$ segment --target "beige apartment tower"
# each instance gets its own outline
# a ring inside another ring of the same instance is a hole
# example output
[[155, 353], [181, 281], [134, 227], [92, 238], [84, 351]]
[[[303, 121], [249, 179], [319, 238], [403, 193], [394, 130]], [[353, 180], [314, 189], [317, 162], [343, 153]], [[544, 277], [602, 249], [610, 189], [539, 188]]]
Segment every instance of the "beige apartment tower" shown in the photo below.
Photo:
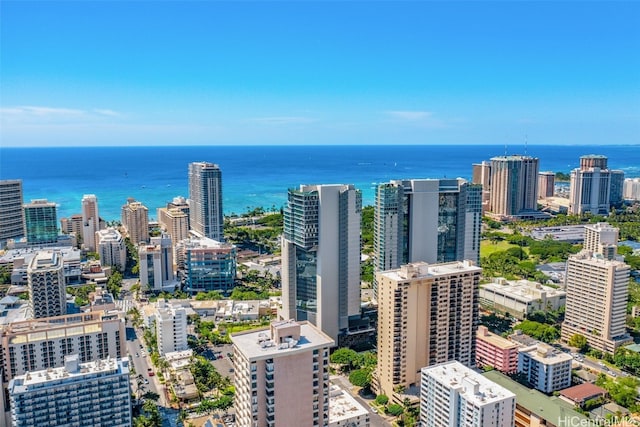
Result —
[[585, 232], [583, 249], [594, 253], [601, 254], [606, 259], [612, 260], [616, 258], [617, 254], [617, 249], [619, 230], [607, 223], [599, 223], [595, 224], [589, 224], [585, 225]]
[[562, 339], [567, 342], [575, 333], [585, 336], [590, 347], [613, 354], [617, 348], [632, 341], [631, 337], [627, 334], [625, 326], [630, 270], [629, 266], [622, 261], [606, 259], [600, 254], [584, 250], [578, 254], [571, 256], [567, 262], [566, 283], [566, 301], [565, 318], [561, 330]]
[[88, 194], [83, 196], [81, 203], [82, 205], [82, 219], [83, 223], [82, 242], [83, 247], [90, 251], [96, 251], [95, 233], [100, 230], [100, 225], [98, 207], [98, 201], [96, 196], [92, 194]]
[[334, 344], [333, 340], [309, 322], [287, 321], [273, 321], [268, 328], [232, 335], [235, 375], [236, 396], [235, 401], [236, 425], [246, 427], [266, 427], [285, 426], [308, 427], [329, 425], [329, 350]]
[[456, 360], [467, 366], [475, 366], [475, 338], [478, 321], [478, 287], [482, 270], [470, 261], [432, 264], [422, 262], [404, 265], [397, 269], [377, 273], [378, 285], [378, 365], [373, 383], [376, 393], [396, 398], [394, 390], [398, 385], [408, 389], [419, 384], [421, 368], [435, 364]]
[[555, 172], [546, 171], [544, 172], [540, 172], [538, 176], [538, 198], [543, 199], [554, 196], [555, 190]]
[[149, 223], [148, 208], [141, 203], [132, 198], [129, 198], [126, 204], [122, 206], [121, 213], [121, 217], [122, 223], [132, 244], [137, 245], [141, 243], [147, 243], [149, 240]]
[[499, 156], [491, 158], [491, 194], [490, 199], [491, 211], [494, 215], [502, 217], [513, 217], [537, 210], [539, 159], [527, 156], [515, 155]]

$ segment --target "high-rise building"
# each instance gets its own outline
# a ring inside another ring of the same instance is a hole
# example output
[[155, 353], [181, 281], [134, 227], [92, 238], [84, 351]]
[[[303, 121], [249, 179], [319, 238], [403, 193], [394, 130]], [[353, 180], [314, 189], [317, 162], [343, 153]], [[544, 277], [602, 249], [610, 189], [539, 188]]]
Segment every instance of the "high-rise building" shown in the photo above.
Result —
[[570, 185], [570, 200], [568, 214], [578, 215], [589, 212], [596, 215], [601, 214], [609, 214], [610, 202], [611, 178], [609, 169], [607, 167], [607, 157], [600, 155], [588, 155], [580, 157], [580, 167], [575, 169], [571, 172]]
[[546, 171], [544, 172], [539, 172], [538, 179], [538, 198], [542, 199], [554, 196], [555, 192], [555, 172]]
[[573, 357], [545, 343], [538, 342], [530, 346], [520, 348], [518, 354], [518, 372], [526, 377], [526, 381], [536, 389], [545, 393], [551, 393], [555, 391], [567, 388], [571, 385], [571, 369]]
[[315, 426], [327, 426], [329, 422], [329, 350], [335, 342], [328, 336], [308, 322], [288, 321], [273, 321], [268, 329], [256, 330], [232, 335], [233, 349], [234, 378], [236, 389], [235, 403], [236, 423], [241, 426], [263, 427], [290, 426], [310, 427]]
[[60, 221], [61, 228], [61, 232], [65, 234], [69, 234], [81, 238], [83, 234], [83, 220], [81, 214], [74, 214], [67, 218], [61, 218]]
[[124, 320], [116, 313], [109, 313], [101, 311], [94, 311], [85, 313], [34, 319], [13, 322], [0, 330], [0, 351], [2, 351], [3, 373], [3, 382], [7, 382], [17, 376], [36, 371], [63, 366], [64, 355], [79, 354], [81, 362], [86, 362], [109, 358], [126, 357], [126, 340]]
[[22, 180], [0, 180], [0, 246], [3, 248], [8, 239], [14, 239], [24, 237], [24, 220], [23, 199]]
[[175, 249], [178, 255], [177, 263], [178, 268], [183, 274], [185, 281], [185, 291], [193, 293], [212, 291], [228, 292], [234, 288], [236, 276], [237, 258], [236, 246], [228, 243], [224, 243], [208, 238], [197, 238], [193, 237], [179, 242]]
[[602, 222], [594, 224], [588, 224], [584, 226], [584, 239], [583, 250], [589, 251], [601, 255], [606, 259], [612, 260], [616, 258], [619, 232], [619, 229], [614, 227], [607, 223]]
[[60, 252], [54, 251], [40, 251], [31, 260], [27, 270], [28, 282], [29, 302], [30, 308], [34, 318], [38, 318], [56, 316], [66, 314], [66, 286], [63, 269], [63, 260]]
[[186, 214], [183, 210], [173, 207], [175, 208], [161, 208], [157, 209], [158, 221], [161, 229], [171, 237], [172, 243], [173, 258], [175, 262], [178, 255], [176, 249], [178, 243], [183, 240], [189, 238], [189, 228], [188, 211]]
[[488, 161], [482, 161], [481, 163], [472, 165], [472, 184], [478, 184], [482, 186], [482, 205], [483, 213], [490, 210], [491, 177], [491, 163]]
[[288, 201], [284, 209], [284, 231], [282, 241], [282, 296], [283, 304], [281, 318], [285, 319], [308, 320], [337, 342], [339, 334], [346, 333], [349, 327], [349, 319], [360, 315], [360, 229], [362, 205], [361, 193], [352, 185], [301, 185], [299, 190], [289, 189]]
[[49, 202], [45, 199], [36, 199], [24, 205], [24, 217], [25, 223], [24, 227], [27, 241], [30, 245], [39, 245], [56, 243], [58, 238], [57, 215], [57, 207], [55, 203]]
[[539, 159], [534, 157], [518, 155], [500, 156], [491, 158], [491, 197], [490, 201], [491, 211], [494, 215], [502, 217], [509, 217], [525, 215], [537, 211]]
[[122, 236], [115, 228], [109, 227], [109, 228], [96, 232], [95, 239], [97, 246], [96, 251], [100, 257], [100, 261], [103, 266], [110, 266], [115, 267], [121, 271], [124, 271], [126, 267], [126, 245]]
[[148, 208], [141, 203], [132, 198], [128, 198], [126, 204], [122, 206], [121, 213], [121, 217], [122, 223], [132, 244], [137, 245], [141, 243], [145, 243], [149, 241], [149, 223]]
[[[399, 268], [403, 264], [422, 261], [430, 263], [468, 260], [479, 261], [480, 236], [482, 217], [481, 186], [467, 183], [464, 179], [422, 179], [420, 180], [399, 180], [381, 184], [377, 187], [375, 202], [374, 247], [375, 271], [382, 271]], [[374, 281], [374, 294], [378, 286]]]
[[625, 200], [640, 200], [640, 178], [628, 178], [624, 180], [623, 192], [623, 196]]
[[179, 305], [172, 305], [167, 303], [163, 300], [158, 300], [154, 316], [156, 324], [156, 331], [158, 351], [161, 356], [165, 356], [168, 353], [187, 350], [189, 348], [187, 342], [187, 316], [185, 308]]
[[623, 193], [624, 187], [625, 176], [624, 171], [620, 170], [610, 170], [610, 205], [614, 207], [619, 207], [623, 205], [624, 199]]
[[[575, 333], [585, 337], [590, 347], [603, 352], [614, 353], [617, 348], [632, 341], [631, 337], [627, 334], [625, 325], [630, 267], [622, 261], [606, 259], [602, 254], [584, 250], [577, 254], [570, 256], [567, 263], [566, 276], [566, 300], [565, 317], [561, 330], [562, 340], [569, 341]], [[598, 246], [603, 246], [601, 242]]]
[[82, 203], [82, 215], [83, 223], [82, 246], [88, 250], [92, 251], [96, 251], [96, 244], [95, 237], [96, 233], [100, 228], [100, 222], [98, 208], [98, 201], [96, 196], [92, 194], [88, 194], [83, 196], [81, 203]]
[[420, 382], [420, 368], [439, 363], [456, 360], [468, 366], [475, 366], [475, 339], [478, 322], [478, 290], [482, 269], [470, 261], [428, 265], [422, 262], [404, 265], [397, 269], [377, 273], [378, 285], [378, 365], [373, 385], [376, 393], [393, 397], [397, 386], [409, 389]]
[[172, 290], [178, 285], [175, 276], [173, 268], [173, 254], [171, 238], [167, 235], [152, 237], [150, 244], [141, 244], [138, 248], [140, 285], [142, 289], [149, 289], [153, 291]]
[[130, 378], [128, 359], [108, 359], [85, 363], [79, 363], [78, 354], [66, 356], [64, 367], [30, 372], [15, 378], [9, 383], [9, 392], [12, 423], [14, 427], [64, 426], [69, 427], [94, 426], [128, 427], [132, 425]]
[[420, 405], [420, 422], [421, 426], [438, 427], [513, 427], [515, 421], [516, 395], [455, 360], [433, 366], [421, 368]]
[[218, 165], [205, 162], [195, 162], [189, 164], [189, 212], [190, 218], [189, 222], [192, 231], [196, 232], [199, 236], [213, 239], [219, 241], [224, 241], [223, 226], [223, 217], [222, 176], [221, 171]]

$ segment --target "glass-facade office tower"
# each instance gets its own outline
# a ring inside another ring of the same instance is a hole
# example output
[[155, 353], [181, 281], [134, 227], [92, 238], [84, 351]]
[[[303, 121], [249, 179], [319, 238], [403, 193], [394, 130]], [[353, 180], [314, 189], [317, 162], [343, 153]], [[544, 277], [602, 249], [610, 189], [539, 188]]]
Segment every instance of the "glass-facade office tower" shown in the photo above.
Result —
[[[413, 180], [398, 180], [381, 184], [377, 187], [375, 201], [374, 250], [376, 272], [398, 268], [403, 264], [422, 261], [430, 263], [468, 260], [479, 261], [479, 253], [482, 210], [482, 186], [469, 183], [462, 179], [417, 179]], [[374, 292], [377, 287], [374, 282]]]
[[19, 238], [24, 236], [24, 220], [23, 201], [22, 180], [0, 180], [0, 245], [4, 246], [8, 239], [12, 239]]
[[58, 235], [57, 220], [57, 208], [55, 203], [49, 202], [45, 199], [38, 199], [24, 205], [24, 212], [25, 228], [27, 242], [32, 245], [47, 244], [57, 242]]
[[195, 232], [202, 237], [206, 237], [218, 241], [223, 241], [224, 237], [223, 232], [222, 184], [222, 177], [220, 168], [215, 164], [204, 162], [194, 162], [189, 165], [189, 220], [191, 230]]
[[352, 185], [301, 185], [299, 190], [291, 189], [288, 193], [288, 201], [284, 211], [284, 233], [282, 241], [282, 279], [283, 305], [281, 316], [285, 319], [308, 320], [338, 343], [338, 336], [349, 328], [349, 318], [360, 316], [360, 229], [362, 205], [361, 192]]

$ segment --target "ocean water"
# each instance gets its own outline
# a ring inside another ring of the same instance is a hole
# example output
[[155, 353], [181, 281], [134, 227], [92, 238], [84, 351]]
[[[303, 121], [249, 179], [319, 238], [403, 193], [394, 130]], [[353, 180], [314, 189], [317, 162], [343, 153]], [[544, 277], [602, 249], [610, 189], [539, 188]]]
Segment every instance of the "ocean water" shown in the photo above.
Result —
[[[242, 213], [253, 207], [280, 208], [286, 201], [287, 189], [297, 187], [301, 184], [327, 184], [336, 183], [353, 184], [363, 192], [363, 205], [373, 204], [375, 184], [394, 179], [459, 177], [470, 179], [473, 164], [505, 153], [505, 147], [472, 145], [378, 146], [353, 145], [349, 146], [291, 146], [125, 147], [39, 148], [0, 148], [0, 179], [23, 179], [24, 201], [45, 198], [58, 204], [58, 218], [80, 212], [81, 199], [84, 194], [97, 194], [100, 216], [107, 220], [119, 220], [121, 207], [130, 196], [148, 206], [150, 218], [157, 218], [156, 210], [177, 196], [188, 197], [188, 163], [196, 161], [207, 161], [220, 165], [223, 177], [223, 206], [225, 214]], [[587, 154], [602, 154], [609, 157], [609, 168], [622, 169], [628, 177], [640, 177], [640, 146], [540, 146], [527, 146], [526, 154], [540, 158], [540, 171], [568, 172], [579, 165], [579, 156]], [[508, 154], [524, 154], [524, 149], [508, 148]]]

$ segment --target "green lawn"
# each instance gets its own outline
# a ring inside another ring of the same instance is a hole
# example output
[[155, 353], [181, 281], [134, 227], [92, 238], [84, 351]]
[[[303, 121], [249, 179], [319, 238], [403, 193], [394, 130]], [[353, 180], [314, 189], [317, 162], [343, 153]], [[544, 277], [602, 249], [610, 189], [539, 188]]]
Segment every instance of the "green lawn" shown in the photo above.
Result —
[[[512, 244], [504, 240], [497, 243], [493, 243], [492, 241], [488, 240], [482, 240], [480, 247], [480, 258], [485, 257], [495, 252], [504, 251], [512, 247], [516, 247], [519, 245]], [[523, 247], [523, 250], [529, 255], [529, 247]]]

